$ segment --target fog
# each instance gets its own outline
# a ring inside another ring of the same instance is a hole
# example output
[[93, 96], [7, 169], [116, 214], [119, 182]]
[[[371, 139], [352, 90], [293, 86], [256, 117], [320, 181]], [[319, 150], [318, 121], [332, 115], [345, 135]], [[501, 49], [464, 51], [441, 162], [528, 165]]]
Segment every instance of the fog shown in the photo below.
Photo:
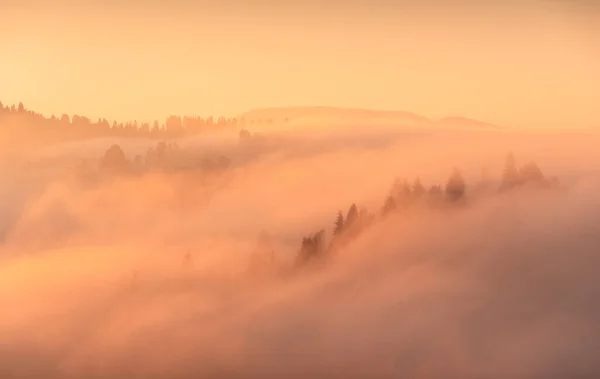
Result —
[[[118, 143], [129, 160], [156, 144], [156, 140], [104, 139], [55, 145], [40, 152], [22, 151], [16, 159], [3, 158], [0, 213], [0, 378], [321, 378], [585, 378], [599, 376], [598, 348], [600, 309], [600, 136], [595, 133], [414, 130], [356, 127], [349, 131], [339, 128], [255, 133], [245, 142], [236, 131], [177, 140], [179, 161], [208, 156], [226, 156], [230, 163], [223, 169], [148, 170], [134, 175], [112, 175], [101, 180], [81, 180], [71, 169], [86, 160], [94, 170], [107, 148]], [[425, 186], [445, 185], [454, 167], [461, 171], [467, 186], [462, 204], [433, 208], [420, 203], [382, 217], [379, 213], [396, 178], [420, 179]], [[323, 229], [329, 244], [337, 212], [345, 213], [351, 203], [373, 214], [375, 220], [316, 264], [294, 264], [304, 237]], [[507, 154], [513, 153], [519, 166], [534, 160], [547, 178], [556, 177], [560, 182], [559, 190], [525, 186], [498, 193]], [[483, 194], [476, 191], [484, 169], [493, 188]], [[268, 249], [261, 248], [261, 238], [268, 238]]]

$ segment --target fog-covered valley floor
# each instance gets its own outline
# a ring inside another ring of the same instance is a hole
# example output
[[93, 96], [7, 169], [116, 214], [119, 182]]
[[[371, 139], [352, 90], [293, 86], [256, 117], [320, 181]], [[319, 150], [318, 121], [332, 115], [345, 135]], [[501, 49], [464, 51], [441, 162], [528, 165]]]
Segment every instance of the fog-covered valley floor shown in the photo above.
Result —
[[[359, 378], [592, 378], [600, 376], [598, 341], [600, 337], [600, 165], [597, 133], [520, 133], [503, 131], [410, 133], [357, 128], [244, 136], [235, 132], [159, 144], [155, 141], [128, 139], [72, 143], [3, 158], [0, 221], [0, 378]], [[511, 157], [515, 158], [515, 182], [509, 186]]]

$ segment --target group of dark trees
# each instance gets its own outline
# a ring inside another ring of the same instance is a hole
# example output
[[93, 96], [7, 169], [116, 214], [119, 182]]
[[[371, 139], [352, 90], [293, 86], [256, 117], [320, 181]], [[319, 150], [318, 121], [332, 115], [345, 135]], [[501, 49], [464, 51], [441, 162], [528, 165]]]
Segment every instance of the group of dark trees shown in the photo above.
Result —
[[155, 171], [170, 172], [179, 172], [185, 170], [202, 170], [206, 172], [211, 172], [220, 171], [226, 169], [230, 166], [230, 160], [223, 156], [206, 156], [194, 155], [181, 149], [175, 142], [171, 143], [164, 141], [160, 141], [154, 146], [149, 148], [144, 155], [137, 155], [132, 159], [128, 159], [122, 148], [118, 145], [114, 144], [108, 148], [98, 162], [97, 166], [91, 164], [87, 161], [82, 161], [77, 168], [77, 174], [80, 179], [88, 179], [99, 176], [110, 177], [115, 177], [124, 175], [139, 174]]
[[23, 104], [8, 106], [4, 106], [0, 101], [0, 135], [14, 140], [25, 139], [32, 141], [51, 142], [114, 136], [119, 137], [138, 137], [160, 139], [172, 139], [187, 135], [200, 134], [206, 132], [215, 131], [237, 127], [238, 119], [221, 117], [217, 118], [188, 117], [170, 116], [163, 122], [155, 121], [151, 123], [134, 121], [109, 123], [109, 121], [103, 118], [93, 121], [86, 117], [77, 115], [71, 116], [64, 114], [58, 117], [54, 115], [46, 117], [25, 108]]
[[[418, 177], [411, 183], [406, 180], [396, 179], [389, 194], [377, 216], [363, 209], [358, 213], [356, 205], [352, 204], [345, 217], [341, 211], [337, 214], [333, 226], [331, 240], [328, 246], [325, 240], [325, 228], [302, 239], [301, 246], [297, 255], [296, 264], [301, 265], [319, 258], [327, 257], [338, 247], [349, 241], [378, 219], [382, 219], [392, 214], [406, 209], [412, 205], [421, 204], [434, 209], [445, 208], [451, 208], [466, 204], [467, 194], [467, 187], [464, 179], [459, 169], [454, 169], [443, 188], [439, 185], [433, 185], [427, 190]], [[507, 159], [500, 184], [494, 188], [485, 177], [474, 189], [490, 189], [494, 192], [501, 193], [525, 186], [530, 186], [540, 188], [557, 188], [559, 184], [556, 178], [550, 179], [546, 178], [537, 164], [530, 162], [518, 169], [512, 152]]]
[[533, 162], [530, 162], [524, 165], [519, 169], [517, 166], [513, 153], [508, 156], [503, 173], [502, 181], [499, 190], [501, 191], [505, 191], [524, 186], [531, 185], [549, 188], [558, 186], [558, 182], [556, 178], [546, 178], [538, 165]]

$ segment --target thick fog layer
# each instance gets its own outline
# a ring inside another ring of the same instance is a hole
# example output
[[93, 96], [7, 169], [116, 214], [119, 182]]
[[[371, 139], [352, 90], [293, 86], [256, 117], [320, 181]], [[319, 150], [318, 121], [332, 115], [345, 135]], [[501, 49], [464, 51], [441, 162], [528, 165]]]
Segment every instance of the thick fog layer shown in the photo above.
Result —
[[[83, 149], [75, 143], [3, 158], [0, 221], [0, 378], [329, 378], [590, 378], [599, 376], [598, 349], [600, 309], [600, 139], [596, 134], [480, 132], [398, 132], [356, 128], [346, 133], [341, 129], [243, 136], [235, 133], [178, 141], [171, 168], [95, 175], [116, 143], [131, 163], [157, 143], [143, 140], [95, 141]], [[457, 168], [467, 187], [459, 203], [434, 206], [422, 199], [385, 213], [394, 180], [420, 181], [426, 189], [438, 184], [451, 196], [449, 176]], [[500, 192], [508, 153], [513, 153], [519, 167], [533, 160], [553, 186], [522, 186]], [[353, 203], [370, 221], [353, 237], [332, 237], [338, 210], [343, 217]], [[326, 258], [298, 265], [303, 239], [322, 230], [329, 249]]]

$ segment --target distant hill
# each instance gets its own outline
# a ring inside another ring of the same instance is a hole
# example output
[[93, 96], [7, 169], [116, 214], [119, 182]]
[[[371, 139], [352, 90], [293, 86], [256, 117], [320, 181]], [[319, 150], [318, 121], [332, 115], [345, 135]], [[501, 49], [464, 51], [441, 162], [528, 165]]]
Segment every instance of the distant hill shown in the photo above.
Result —
[[254, 109], [236, 116], [244, 126], [254, 125], [258, 128], [272, 124], [311, 125], [317, 124], [324, 125], [338, 125], [357, 124], [366, 125], [370, 124], [377, 125], [390, 125], [423, 128], [436, 128], [499, 129], [499, 127], [488, 123], [463, 117], [448, 117], [438, 120], [433, 120], [411, 112], [388, 110], [377, 110], [357, 108], [349, 108], [322, 106], [294, 106], [290, 107], [275, 107]]
[[501, 129], [499, 126], [481, 121], [463, 117], [446, 117], [436, 121], [436, 125], [443, 127], [473, 128], [484, 129]]

